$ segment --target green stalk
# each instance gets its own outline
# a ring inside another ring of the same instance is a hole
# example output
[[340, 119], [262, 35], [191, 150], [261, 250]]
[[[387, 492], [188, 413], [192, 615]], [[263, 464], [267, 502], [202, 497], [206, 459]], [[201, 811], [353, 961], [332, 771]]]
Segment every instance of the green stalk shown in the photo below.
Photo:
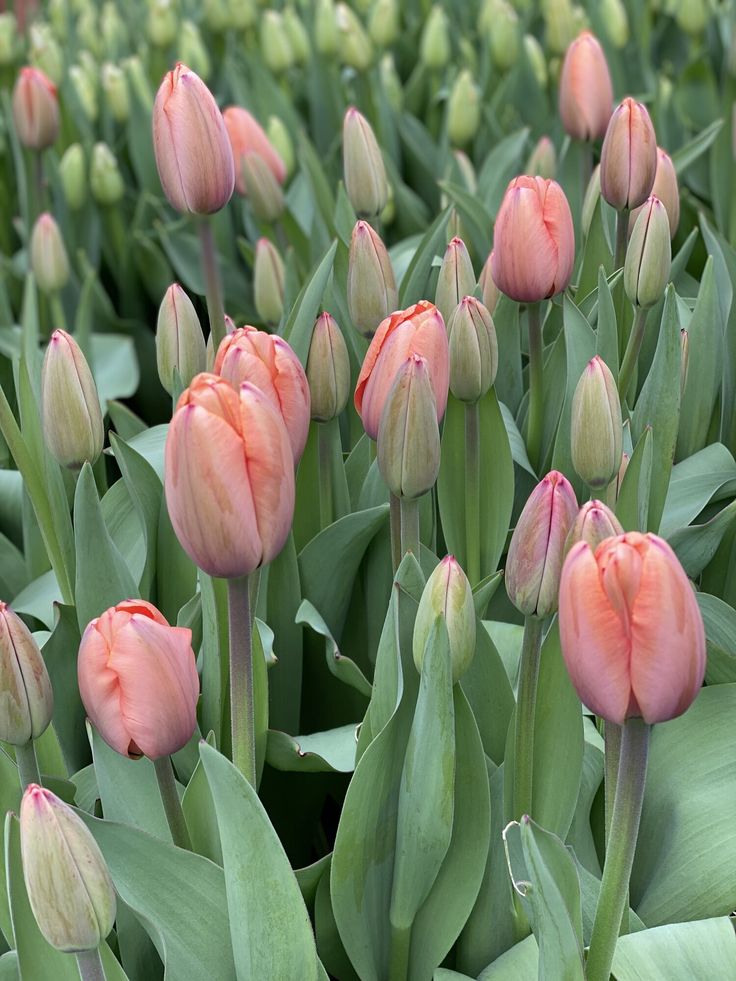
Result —
[[223, 295], [215, 245], [210, 221], [206, 217], [198, 222], [201, 250], [202, 263], [205, 280], [207, 308], [215, 353], [225, 335]]
[[586, 981], [609, 981], [615, 949], [626, 904], [631, 871], [636, 847], [645, 787], [650, 728], [640, 717], [626, 720], [622, 730], [621, 757], [609, 839], [600, 894], [595, 917], [586, 967]]
[[641, 348], [644, 336], [648, 310], [637, 306], [635, 312], [635, 318], [619, 373], [618, 384], [619, 397], [623, 403], [631, 384], [633, 375]]
[[407, 981], [408, 977], [411, 939], [411, 927], [398, 927], [391, 924], [391, 939], [388, 981]]
[[535, 713], [543, 627], [543, 620], [534, 616], [526, 616], [525, 620], [520, 663], [515, 722], [514, 775], [513, 786], [513, 818], [518, 820], [524, 815], [532, 815], [533, 766]]
[[539, 302], [528, 306], [529, 352], [529, 400], [527, 434], [527, 446], [529, 458], [533, 468], [537, 471], [541, 463], [541, 448], [543, 425], [543, 345]]
[[229, 663], [232, 754], [233, 762], [255, 788], [257, 780], [256, 772], [255, 721], [250, 601], [249, 576], [228, 580], [228, 610], [230, 657]]
[[24, 791], [28, 785], [33, 783], [37, 784], [41, 783], [40, 773], [39, 769], [33, 740], [31, 739], [24, 745], [15, 747], [15, 757], [19, 772], [21, 787]]
[[622, 730], [620, 725], [605, 721], [604, 726], [604, 796], [605, 808], [604, 813], [605, 843], [609, 840], [618, 777], [621, 749]]
[[400, 501], [401, 547], [401, 557], [405, 556], [407, 552], [411, 551], [418, 562], [420, 561], [420, 540], [419, 517], [419, 499], [410, 500], [402, 497]]
[[628, 238], [628, 234], [629, 212], [627, 208], [617, 212], [616, 225], [616, 239], [614, 261], [614, 271], [623, 267], [626, 253]]
[[166, 817], [175, 846], [192, 851], [191, 840], [178, 793], [172, 763], [170, 756], [164, 756], [153, 761], [155, 772]]
[[99, 948], [75, 953], [76, 959], [79, 970], [81, 981], [105, 981], [105, 972], [102, 963]]
[[51, 321], [49, 335], [56, 329], [61, 329], [68, 332], [68, 326], [66, 317], [62, 303], [58, 292], [55, 292], [48, 297]]
[[390, 528], [391, 546], [392, 564], [393, 572], [396, 572], [400, 564], [402, 556], [401, 539], [401, 503], [400, 498], [390, 492]]
[[331, 463], [331, 443], [328, 428], [329, 423], [323, 423], [317, 422], [319, 498], [320, 528], [321, 530], [329, 526], [333, 520], [333, 497]]
[[466, 568], [471, 587], [476, 586], [481, 580], [480, 553], [480, 462], [479, 403], [465, 404], [465, 519], [466, 541]]

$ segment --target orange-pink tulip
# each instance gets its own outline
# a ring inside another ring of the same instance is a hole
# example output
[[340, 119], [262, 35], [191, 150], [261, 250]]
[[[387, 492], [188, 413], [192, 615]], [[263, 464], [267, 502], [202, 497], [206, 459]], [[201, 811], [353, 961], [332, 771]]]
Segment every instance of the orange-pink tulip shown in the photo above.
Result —
[[165, 491], [169, 514], [178, 539], [191, 559], [209, 575], [227, 578], [243, 577], [271, 560], [282, 550], [293, 521], [295, 489], [293, 452], [283, 418], [266, 393], [247, 381], [237, 392], [227, 380], [204, 372], [182, 393], [168, 432], [165, 450]]
[[291, 347], [283, 338], [248, 325], [236, 330], [224, 338], [216, 354], [214, 372], [236, 388], [247, 381], [262, 391], [281, 414], [291, 443], [294, 464], [298, 463], [306, 443], [311, 413], [309, 385], [304, 368]]
[[649, 724], [666, 721], [683, 713], [696, 697], [703, 681], [706, 659], [704, 626], [695, 595], [683, 569], [670, 546], [657, 535], [631, 532], [603, 541], [594, 552], [585, 541], [571, 548], [564, 565], [560, 584], [559, 613], [561, 647], [568, 670], [583, 704], [607, 721], [622, 725], [628, 717], [641, 717]]
[[518, 302], [536, 302], [564, 291], [572, 275], [575, 253], [574, 232], [571, 212], [566, 196], [557, 182], [539, 177], [521, 176], [510, 181], [496, 219], [491, 266], [492, 277], [499, 290]]
[[393, 313], [379, 325], [365, 356], [357, 382], [354, 399], [355, 407], [362, 420], [365, 431], [371, 439], [377, 439], [381, 417], [386, 400], [399, 370], [411, 355], [416, 354], [425, 357], [436, 405], [438, 422], [442, 419], [446, 408], [449, 385], [449, 351], [447, 333], [442, 316], [431, 302], [423, 300], [406, 309]]
[[57, 89], [41, 69], [30, 67], [22, 67], [13, 90], [12, 101], [13, 121], [21, 144], [29, 149], [42, 150], [52, 145], [58, 136], [60, 122]]
[[189, 628], [171, 626], [153, 605], [145, 601], [132, 599], [121, 602], [90, 622], [83, 635], [78, 656], [78, 679], [80, 694], [88, 716], [104, 740], [120, 754], [136, 758], [142, 755], [155, 759], [177, 752], [189, 741], [196, 727], [196, 707], [200, 688]]
[[565, 131], [574, 139], [589, 141], [604, 137], [613, 109], [613, 90], [610, 74], [604, 52], [597, 38], [590, 31], [584, 31], [567, 49], [560, 78], [559, 91], [559, 111]]
[[173, 70], [166, 74], [157, 93], [153, 109], [153, 142], [156, 161], [163, 190], [173, 207], [183, 213], [208, 214], [220, 210], [232, 197], [235, 176], [233, 155], [223, 117], [210, 91], [197, 74], [179, 62]]
[[[680, 207], [679, 189], [676, 171], [671, 157], [662, 149], [658, 147], [656, 172], [651, 194], [659, 199], [666, 209], [669, 222], [670, 237], [674, 238], [679, 223]], [[631, 212], [629, 223], [629, 234], [631, 235], [637, 218], [644, 205]]]
[[635, 208], [644, 203], [652, 191], [657, 165], [657, 149], [654, 128], [646, 107], [627, 96], [616, 109], [611, 117], [602, 147], [600, 173], [601, 193], [606, 202], [618, 210]]
[[242, 167], [242, 161], [247, 154], [255, 153], [261, 156], [279, 184], [283, 184], [286, 178], [286, 166], [265, 132], [253, 115], [245, 109], [234, 105], [224, 110], [223, 117], [232, 149], [235, 167], [235, 185], [239, 194], [244, 195], [248, 193]]

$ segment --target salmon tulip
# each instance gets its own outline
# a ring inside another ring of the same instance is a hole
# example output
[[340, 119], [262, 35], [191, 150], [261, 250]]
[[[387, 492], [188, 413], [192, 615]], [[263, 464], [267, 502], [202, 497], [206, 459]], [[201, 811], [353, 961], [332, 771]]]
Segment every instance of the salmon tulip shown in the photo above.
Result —
[[58, 100], [56, 88], [46, 74], [38, 68], [28, 66], [21, 69], [13, 90], [12, 101], [13, 122], [21, 144], [29, 149], [42, 150], [52, 145], [58, 136], [60, 121]]
[[657, 535], [631, 532], [603, 541], [595, 551], [584, 541], [571, 548], [564, 565], [560, 584], [559, 611], [561, 647], [568, 670], [583, 704], [606, 720], [621, 725], [629, 717], [641, 717], [648, 724], [666, 721], [683, 713], [696, 697], [704, 679], [706, 648], [703, 622], [695, 595], [686, 575], [671, 547]]
[[424, 300], [406, 309], [393, 313], [380, 324], [364, 358], [354, 396], [355, 408], [361, 417], [365, 431], [372, 440], [377, 438], [382, 412], [398, 371], [411, 355], [416, 354], [425, 358], [435, 400], [438, 423], [442, 418], [446, 408], [449, 384], [449, 349], [446, 329], [442, 316], [432, 303]]
[[597, 140], [604, 137], [613, 109], [613, 92], [611, 78], [604, 52], [597, 38], [590, 31], [584, 31], [567, 49], [560, 78], [559, 93], [559, 111], [565, 131], [573, 138], [583, 141]]
[[491, 266], [492, 277], [499, 290], [518, 302], [536, 302], [564, 291], [572, 275], [575, 253], [573, 222], [568, 202], [563, 190], [557, 182], [539, 177], [521, 176], [510, 181], [496, 219]]
[[282, 416], [269, 397], [252, 383], [244, 383], [237, 392], [226, 379], [202, 372], [182, 394], [168, 432], [165, 450], [165, 493], [172, 524], [182, 546], [195, 563], [210, 575], [227, 578], [243, 577], [271, 560], [281, 551], [292, 525], [295, 493], [293, 452]]
[[[670, 232], [670, 238], [674, 238], [679, 223], [680, 209], [679, 189], [676, 171], [671, 157], [663, 149], [657, 148], [657, 164], [654, 182], [651, 194], [660, 200], [666, 209]], [[631, 212], [629, 222], [629, 235], [632, 234], [636, 219], [645, 206], [645, 204]]]
[[602, 197], [613, 207], [618, 210], [635, 208], [643, 204], [652, 192], [657, 166], [657, 149], [655, 133], [648, 111], [643, 104], [628, 97], [616, 109], [610, 119], [602, 147], [600, 176]]
[[189, 628], [172, 627], [153, 605], [145, 601], [132, 599], [121, 602], [90, 622], [83, 634], [78, 655], [78, 679], [80, 694], [89, 718], [104, 740], [121, 755], [137, 758], [143, 755], [155, 759], [175, 753], [188, 742], [196, 728], [196, 707], [199, 694], [199, 683]]
[[277, 182], [282, 185], [286, 178], [286, 166], [265, 132], [253, 115], [245, 109], [234, 105], [224, 110], [223, 117], [232, 149], [235, 167], [235, 185], [239, 194], [244, 195], [248, 193], [242, 167], [242, 161], [247, 154], [256, 153], [264, 160]]

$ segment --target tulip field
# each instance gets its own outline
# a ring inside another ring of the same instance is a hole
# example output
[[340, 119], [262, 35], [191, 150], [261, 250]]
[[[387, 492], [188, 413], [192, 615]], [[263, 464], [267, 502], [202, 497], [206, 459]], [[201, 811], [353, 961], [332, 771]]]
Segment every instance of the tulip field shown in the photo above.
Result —
[[16, 0], [0, 26], [0, 981], [736, 981], [736, 0]]

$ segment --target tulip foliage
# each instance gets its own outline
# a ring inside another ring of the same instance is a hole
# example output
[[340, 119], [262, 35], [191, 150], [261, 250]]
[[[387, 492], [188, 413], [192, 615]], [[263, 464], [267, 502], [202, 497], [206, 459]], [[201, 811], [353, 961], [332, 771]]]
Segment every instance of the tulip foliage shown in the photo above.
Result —
[[0, 853], [0, 979], [135, 981], [440, 981], [725, 979], [735, 976], [736, 628], [736, 49], [730, 4], [546, 0], [238, 2], [41, 0], [0, 15], [0, 255], [0, 790], [5, 838]]

